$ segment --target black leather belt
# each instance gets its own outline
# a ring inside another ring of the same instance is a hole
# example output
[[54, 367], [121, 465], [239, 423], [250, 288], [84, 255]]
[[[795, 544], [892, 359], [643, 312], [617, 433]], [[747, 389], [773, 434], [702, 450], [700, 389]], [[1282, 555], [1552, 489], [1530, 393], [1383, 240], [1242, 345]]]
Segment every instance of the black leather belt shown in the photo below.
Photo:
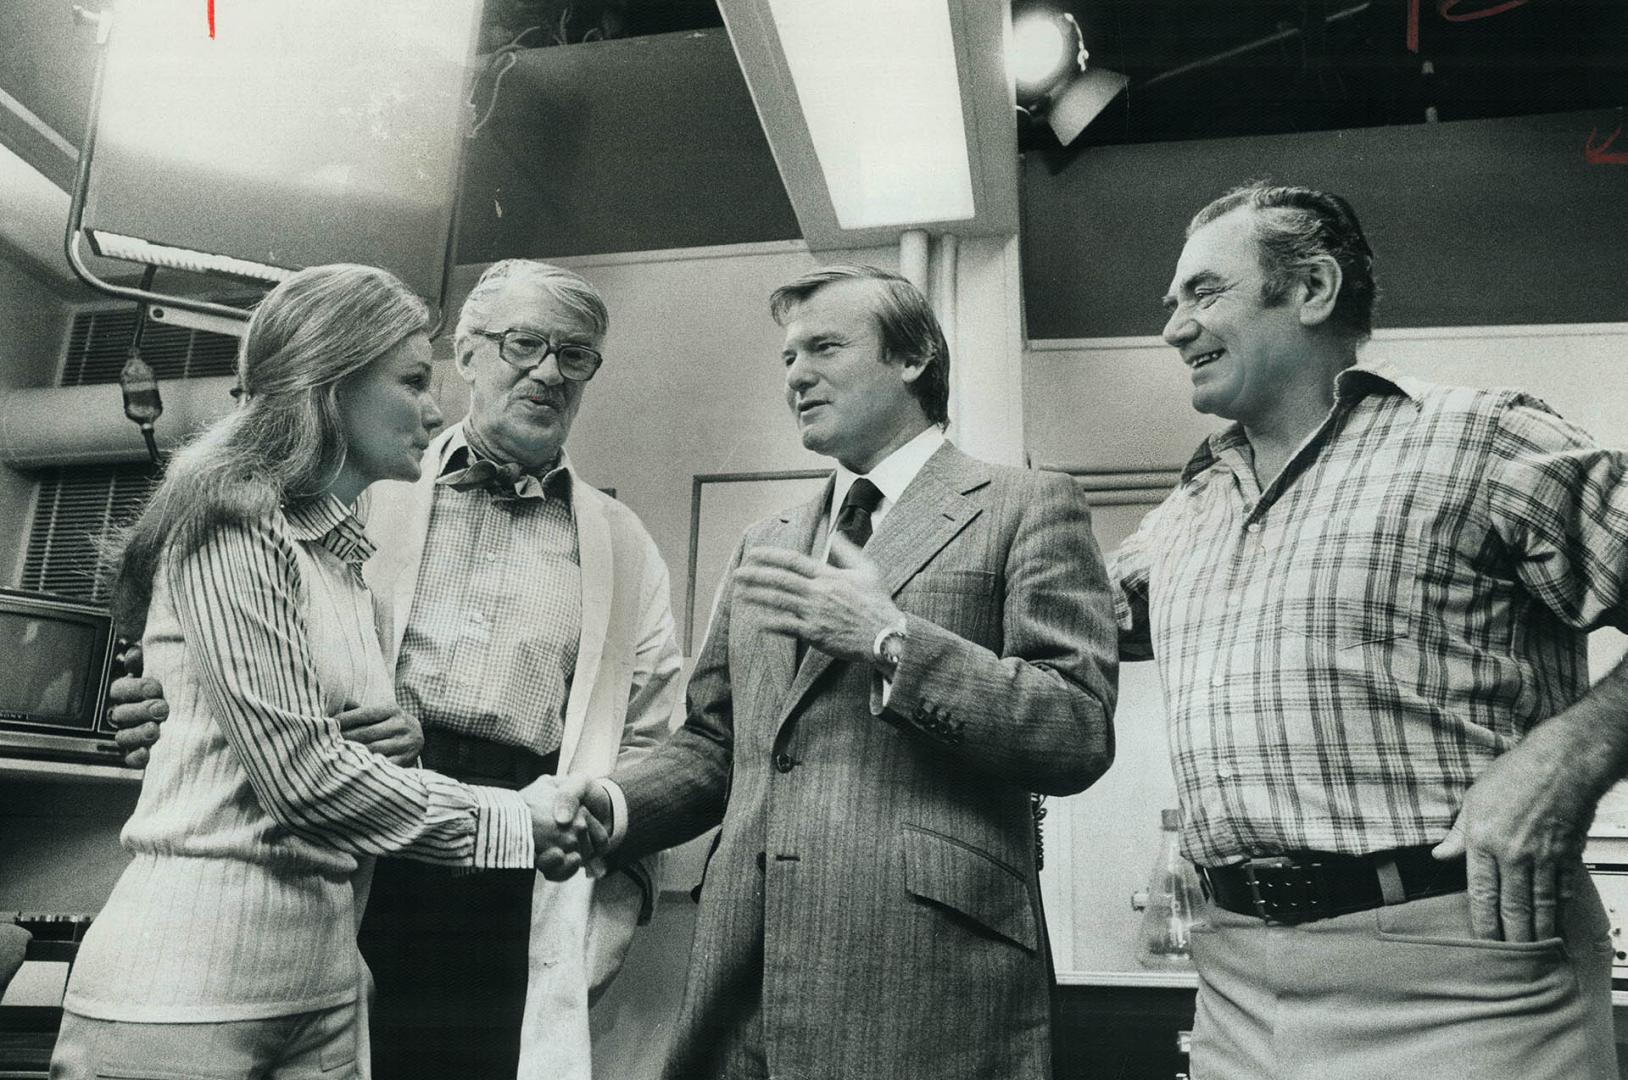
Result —
[[514, 789], [524, 787], [541, 776], [557, 772], [558, 751], [545, 755], [538, 755], [528, 750], [443, 729], [427, 728], [424, 732], [424, 745], [420, 756], [424, 766], [463, 782]]
[[1200, 868], [1207, 895], [1223, 909], [1277, 923], [1300, 923], [1422, 898], [1464, 891], [1467, 883], [1464, 860], [1436, 861], [1429, 845], [1353, 856], [1333, 853], [1305, 852], [1259, 858], [1218, 868]]

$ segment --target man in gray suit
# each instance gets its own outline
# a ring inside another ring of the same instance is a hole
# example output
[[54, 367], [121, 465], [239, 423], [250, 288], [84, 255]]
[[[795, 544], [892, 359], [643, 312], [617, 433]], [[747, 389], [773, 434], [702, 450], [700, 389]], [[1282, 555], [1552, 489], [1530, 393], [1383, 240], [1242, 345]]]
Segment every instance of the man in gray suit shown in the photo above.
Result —
[[862, 266], [822, 268], [776, 291], [771, 308], [785, 329], [786, 395], [805, 446], [836, 459], [837, 471], [817, 499], [751, 526], [735, 554], [689, 688], [687, 724], [642, 762], [603, 781], [579, 781], [570, 788], [610, 828], [611, 865], [679, 843], [723, 823], [704, 880], [689, 976], [666, 1077], [899, 1078], [1038, 1080], [1049, 1075], [1049, 976], [1029, 793], [1078, 793], [1111, 763], [1117, 637], [1103, 565], [1082, 496], [1068, 477], [986, 465], [945, 442], [949, 355], [941, 329], [921, 292], [897, 275]]

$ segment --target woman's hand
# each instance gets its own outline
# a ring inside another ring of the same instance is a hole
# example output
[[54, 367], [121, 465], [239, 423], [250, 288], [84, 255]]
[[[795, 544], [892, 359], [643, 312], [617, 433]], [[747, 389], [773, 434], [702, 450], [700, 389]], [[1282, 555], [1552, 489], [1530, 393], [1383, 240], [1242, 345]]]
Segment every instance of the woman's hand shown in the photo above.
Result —
[[411, 766], [416, 763], [424, 743], [422, 729], [416, 718], [404, 713], [394, 704], [351, 708], [334, 716], [345, 738], [400, 766]]

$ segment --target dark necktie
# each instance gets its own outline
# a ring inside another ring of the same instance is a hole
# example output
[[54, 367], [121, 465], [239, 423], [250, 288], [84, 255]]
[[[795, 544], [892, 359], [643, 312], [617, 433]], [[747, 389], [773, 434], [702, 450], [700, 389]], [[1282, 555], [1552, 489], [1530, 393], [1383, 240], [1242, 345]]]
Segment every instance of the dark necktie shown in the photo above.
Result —
[[860, 476], [849, 489], [835, 520], [835, 530], [858, 547], [864, 548], [872, 534], [872, 515], [883, 499], [883, 495], [873, 482]]
[[[834, 532], [840, 534], [861, 549], [866, 545], [872, 534], [872, 514], [883, 499], [883, 495], [874, 483], [861, 476], [851, 485], [835, 518]], [[800, 666], [807, 650], [807, 644], [799, 638], [796, 642], [796, 662]], [[831, 561], [828, 551], [827, 562]]]

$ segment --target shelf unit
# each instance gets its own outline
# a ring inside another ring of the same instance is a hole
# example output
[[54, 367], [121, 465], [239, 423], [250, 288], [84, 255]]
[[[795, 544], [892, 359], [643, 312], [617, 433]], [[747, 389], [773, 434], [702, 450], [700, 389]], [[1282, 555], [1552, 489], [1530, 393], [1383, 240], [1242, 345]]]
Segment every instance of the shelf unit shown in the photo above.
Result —
[[108, 784], [139, 784], [143, 775], [143, 771], [110, 764], [66, 762], [23, 758], [0, 758], [0, 780], [54, 780]]

